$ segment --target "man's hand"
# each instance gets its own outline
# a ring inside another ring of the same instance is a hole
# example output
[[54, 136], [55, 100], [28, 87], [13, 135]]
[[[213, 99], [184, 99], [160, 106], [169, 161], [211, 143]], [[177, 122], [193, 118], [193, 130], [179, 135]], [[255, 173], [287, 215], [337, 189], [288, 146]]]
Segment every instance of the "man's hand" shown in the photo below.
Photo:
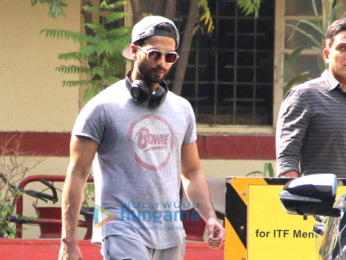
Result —
[[220, 224], [216, 218], [211, 218], [206, 222], [208, 233], [208, 237], [209, 247], [213, 249], [220, 249], [223, 244], [224, 240], [226, 236], [226, 232], [225, 230]]
[[299, 173], [296, 171], [292, 171], [294, 170], [290, 171], [284, 173], [279, 176], [280, 177], [286, 177], [295, 178], [299, 177]]
[[80, 250], [77, 243], [71, 244], [72, 245], [68, 245], [62, 241], [59, 253], [59, 260], [83, 260], [83, 258]]

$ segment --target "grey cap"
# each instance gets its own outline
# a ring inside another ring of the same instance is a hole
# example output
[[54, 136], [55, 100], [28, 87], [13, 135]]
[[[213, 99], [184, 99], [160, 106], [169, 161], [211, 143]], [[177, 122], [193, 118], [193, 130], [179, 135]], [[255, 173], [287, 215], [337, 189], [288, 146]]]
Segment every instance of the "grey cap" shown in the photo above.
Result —
[[[179, 44], [179, 33], [173, 21], [161, 16], [146, 16], [133, 27], [132, 34], [132, 44], [137, 41], [143, 39], [147, 37], [156, 35], [169, 37], [175, 39], [176, 43], [176, 48], [178, 48]], [[171, 34], [170, 33], [165, 31], [155, 30], [156, 27], [162, 23], [166, 23], [170, 25], [174, 28], [175, 32], [175, 35]], [[130, 49], [130, 44], [123, 49], [122, 53], [125, 58], [128, 59], [132, 60]]]

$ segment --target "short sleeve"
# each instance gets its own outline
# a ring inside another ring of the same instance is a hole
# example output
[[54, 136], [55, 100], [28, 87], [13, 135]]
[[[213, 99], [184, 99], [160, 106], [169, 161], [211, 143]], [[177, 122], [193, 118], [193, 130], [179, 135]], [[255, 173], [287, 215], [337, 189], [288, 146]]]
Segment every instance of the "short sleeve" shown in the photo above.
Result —
[[90, 138], [95, 141], [99, 144], [102, 142], [104, 130], [105, 130], [106, 117], [105, 113], [104, 108], [101, 104], [97, 103], [95, 99], [93, 99], [86, 104], [78, 116], [73, 129], [72, 134], [76, 136], [81, 136]]
[[190, 103], [186, 102], [188, 103], [186, 107], [187, 113], [186, 111], [187, 119], [187, 123], [188, 125], [185, 137], [183, 143], [183, 145], [186, 145], [192, 143], [197, 140], [196, 126], [196, 122], [194, 112], [190, 104]]

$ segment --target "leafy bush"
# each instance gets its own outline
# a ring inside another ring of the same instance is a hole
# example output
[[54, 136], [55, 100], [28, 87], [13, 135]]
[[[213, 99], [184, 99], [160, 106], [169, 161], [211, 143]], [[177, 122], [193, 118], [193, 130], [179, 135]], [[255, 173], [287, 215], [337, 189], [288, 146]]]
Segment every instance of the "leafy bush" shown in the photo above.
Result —
[[[67, 74], [87, 74], [87, 80], [69, 81], [62, 81], [63, 86], [70, 87], [88, 86], [84, 94], [84, 101], [88, 101], [94, 96], [108, 86], [118, 81], [118, 75], [124, 73], [126, 61], [122, 54], [122, 50], [130, 41], [131, 27], [126, 27], [112, 28], [111, 24], [116, 21], [122, 19], [127, 13], [114, 11], [127, 3], [124, 1], [118, 1], [112, 4], [107, 4], [107, 1], [103, 1], [99, 9], [111, 12], [99, 23], [94, 22], [85, 24], [88, 34], [63, 30], [57, 30], [45, 29], [41, 31], [46, 37], [59, 39], [72, 40], [81, 46], [77, 52], [65, 53], [59, 54], [58, 59], [64, 61], [73, 60], [85, 65], [62, 65], [56, 68], [57, 71]], [[89, 6], [84, 6], [83, 11], [99, 15], [101, 11]]]

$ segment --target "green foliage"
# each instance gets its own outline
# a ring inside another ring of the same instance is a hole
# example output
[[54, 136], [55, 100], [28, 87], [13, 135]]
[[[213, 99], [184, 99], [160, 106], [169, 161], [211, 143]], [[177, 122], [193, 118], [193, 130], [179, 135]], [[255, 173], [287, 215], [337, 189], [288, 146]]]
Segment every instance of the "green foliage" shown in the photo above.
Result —
[[[336, 20], [338, 11], [343, 5], [339, 3], [337, 5], [335, 0], [328, 0], [329, 5], [324, 5], [323, 0], [320, 0], [322, 5], [322, 20], [320, 14], [318, 13], [317, 8], [316, 0], [312, 0], [312, 6], [314, 11], [315, 19], [315, 23], [307, 20], [299, 20], [295, 25], [287, 24], [287, 26], [293, 28], [293, 31], [289, 38], [289, 41], [296, 33], [300, 33], [299, 37], [302, 36], [306, 37], [310, 40], [311, 44], [307, 46], [300, 46], [295, 49], [288, 57], [284, 64], [284, 80], [287, 82], [283, 88], [284, 96], [290, 88], [295, 85], [309, 79], [309, 72], [304, 72], [298, 75], [293, 76], [292, 78], [288, 79], [288, 74], [289, 70], [292, 66], [294, 60], [305, 50], [314, 50], [317, 54], [318, 62], [318, 66], [321, 72], [327, 68], [327, 66], [324, 61], [323, 55], [324, 43], [319, 38], [323, 39], [326, 31], [330, 24]], [[306, 25], [311, 29], [312, 29], [318, 33], [318, 38], [299, 26]], [[340, 17], [345, 17], [346, 11], [345, 13]]]
[[213, 20], [211, 16], [210, 10], [208, 5], [208, 1], [206, 0], [200, 0], [199, 5], [198, 15], [196, 21], [196, 26], [194, 30], [194, 34], [197, 30], [199, 30], [203, 33], [206, 29], [208, 34], [211, 34], [213, 29], [214, 29]]
[[[206, 29], [207, 34], [211, 34], [214, 28], [213, 20], [210, 11], [208, 4], [208, 0], [200, 0], [199, 5], [199, 9], [198, 16], [196, 20], [196, 26], [194, 30], [194, 34], [197, 30], [199, 30], [203, 33]], [[254, 14], [255, 17], [258, 17], [258, 14], [261, 0], [238, 0], [238, 6], [244, 13], [245, 11], [245, 16], [250, 14]]]
[[254, 14], [255, 17], [258, 17], [260, 5], [261, 0], [238, 0], [238, 5], [242, 12], [245, 12], [245, 16], [250, 14]]
[[61, 66], [56, 68], [56, 70], [62, 73], [69, 74], [76, 74], [83, 73], [87, 74], [90, 73], [90, 69], [88, 68], [81, 67], [73, 65], [69, 66], [61, 65]]
[[[289, 55], [284, 64], [284, 79], [288, 78], [289, 71], [291, 68], [295, 59], [299, 56], [302, 51], [309, 48], [308, 46], [301, 46], [299, 47], [298, 47]], [[284, 96], [290, 88], [298, 82], [302, 82], [307, 80], [308, 78], [308, 74], [307, 72], [303, 72], [303, 73], [294, 76], [287, 82], [283, 88]]]
[[[42, 30], [41, 33], [45, 33], [46, 37], [53, 38], [71, 40], [82, 45], [78, 52], [65, 53], [59, 54], [58, 58], [63, 61], [67, 61], [71, 60], [81, 62], [86, 61], [90, 67], [89, 71], [84, 67], [62, 65], [55, 69], [59, 72], [69, 74], [88, 74], [88, 80], [80, 81], [62, 81], [63, 86], [72, 87], [88, 85], [89, 87], [85, 92], [84, 97], [84, 101], [88, 101], [91, 97], [99, 92], [105, 87], [119, 80], [116, 76], [124, 70], [126, 60], [121, 56], [121, 51], [130, 40], [130, 28], [107, 29], [109, 24], [126, 16], [126, 12], [116, 12], [118, 8], [123, 6], [128, 2], [124, 1], [116, 1], [110, 4], [107, 0], [101, 2], [99, 10], [90, 6], [84, 6], [82, 11], [91, 13], [100, 16], [100, 10], [110, 11], [101, 24], [95, 23], [87, 23], [85, 26], [89, 27], [95, 34], [95, 36], [82, 34], [78, 32], [74, 32], [63, 30]], [[214, 28], [213, 22], [207, 0], [200, 0], [199, 7], [199, 13], [195, 30], [207, 31], [210, 34]], [[40, 4], [47, 4], [49, 8], [49, 15], [54, 18], [58, 18], [61, 15], [66, 16], [63, 8], [67, 7], [66, 0], [40, 0]], [[257, 18], [260, 2], [260, 0], [238, 0], [238, 6], [244, 11], [246, 15], [254, 13]], [[39, 0], [31, 0], [32, 6], [36, 5]], [[92, 68], [97, 67], [97, 69]]]
[[[40, 0], [39, 2], [42, 4], [48, 4], [46, 5], [50, 8], [49, 9], [48, 13], [50, 17], [57, 19], [60, 15], [66, 17], [66, 14], [64, 10], [62, 9], [65, 7], [67, 7], [67, 2], [70, 0]], [[34, 6], [37, 4], [38, 0], [31, 0], [31, 5]]]
[[99, 10], [94, 8], [90, 6], [83, 6], [83, 9], [91, 13], [98, 15], [100, 14], [100, 11]]
[[104, 10], [109, 11], [113, 11], [117, 9], [122, 6], [123, 6], [128, 2], [126, 1], [117, 1], [112, 4], [107, 4], [107, 2], [105, 1], [103, 1], [100, 6], [101, 9]]
[[274, 174], [274, 172], [273, 167], [271, 163], [266, 163], [264, 164], [264, 168], [263, 172], [259, 171], [254, 171], [247, 174], [246, 176], [252, 176], [250, 175], [256, 176], [258, 174], [262, 175], [264, 177], [275, 177]]
[[85, 186], [84, 191], [84, 199], [82, 203], [82, 207], [87, 208], [91, 207], [90, 206], [90, 202], [92, 205], [94, 202], [95, 197], [94, 190], [94, 184], [90, 183], [89, 183]]
[[[58, 55], [59, 60], [66, 61], [72, 60], [82, 64], [87, 63], [90, 67], [73, 65], [62, 65], [56, 68], [56, 71], [67, 74], [87, 74], [87, 80], [71, 81], [62, 81], [63, 87], [72, 87], [89, 86], [84, 95], [84, 101], [87, 101], [108, 86], [119, 80], [118, 75], [124, 72], [126, 61], [123, 57], [121, 52], [130, 40], [131, 27], [122, 27], [114, 29], [109, 29], [109, 24], [123, 18], [128, 13], [113, 11], [127, 3], [124, 1], [119, 1], [113, 4], [108, 4], [105, 0], [101, 4], [101, 8], [105, 10], [111, 10], [112, 12], [105, 16], [102, 23], [86, 23], [85, 26], [91, 29], [95, 35], [88, 35], [81, 33], [62, 30], [53, 30], [45, 29], [40, 32], [45, 33], [46, 37], [50, 38], [71, 40], [77, 43], [81, 46], [77, 52], [63, 53]], [[99, 15], [99, 10], [85, 5], [82, 9]]]
[[11, 217], [16, 215], [14, 213], [16, 202], [21, 194], [19, 191], [15, 190], [10, 192], [12, 194], [10, 195], [5, 196], [7, 197], [2, 198], [2, 193], [0, 193], [0, 237], [7, 238], [15, 238], [15, 232], [16, 232], [15, 228], [15, 224], [11, 224], [10, 219]]
[[[16, 231], [20, 229], [15, 229], [15, 223], [10, 222], [11, 217], [17, 218], [21, 217], [19, 215], [14, 213], [15, 211], [16, 203], [19, 198], [19, 197], [24, 194], [18, 190], [16, 190], [10, 189], [10, 191], [3, 199], [2, 194], [1, 192], [0, 195], [0, 238], [16, 238]], [[26, 220], [35, 219], [34, 217], [30, 217], [22, 216], [21, 219]]]
[[95, 38], [87, 35], [76, 32], [74, 32], [63, 30], [50, 30], [44, 29], [39, 32], [41, 33], [45, 33], [45, 36], [48, 38], [53, 38], [70, 40], [70, 39], [74, 42], [78, 43], [83, 42], [92, 43], [96, 43], [97, 41]]

